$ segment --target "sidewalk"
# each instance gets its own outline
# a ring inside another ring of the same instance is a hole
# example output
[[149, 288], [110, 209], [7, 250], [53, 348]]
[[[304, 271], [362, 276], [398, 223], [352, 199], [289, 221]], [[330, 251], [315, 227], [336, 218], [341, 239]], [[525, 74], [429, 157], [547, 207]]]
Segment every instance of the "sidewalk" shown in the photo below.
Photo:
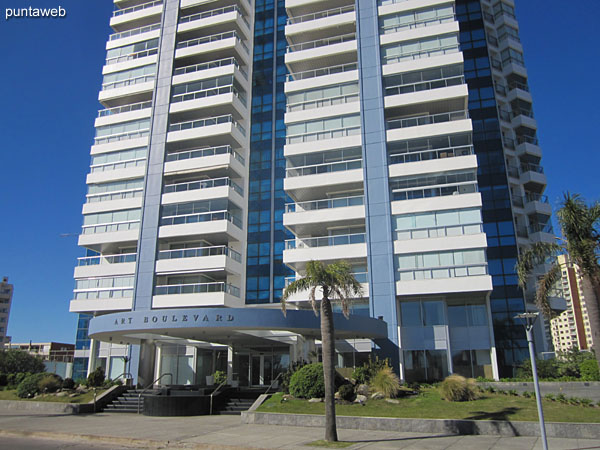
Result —
[[[0, 436], [28, 436], [44, 439], [102, 442], [121, 448], [151, 448], [220, 449], [263, 448], [308, 449], [305, 444], [323, 438], [324, 433], [321, 428], [304, 428], [300, 427], [242, 424], [239, 416], [156, 417], [128, 414], [104, 413], [93, 415], [56, 415], [0, 410]], [[539, 438], [531, 437], [466, 436], [434, 436], [421, 433], [404, 433], [338, 429], [340, 440], [356, 442], [349, 449], [386, 449], [390, 448], [478, 450], [485, 449], [542, 449]], [[600, 442], [583, 439], [564, 439], [554, 438], [549, 440], [549, 447], [554, 450], [563, 449], [600, 449]]]

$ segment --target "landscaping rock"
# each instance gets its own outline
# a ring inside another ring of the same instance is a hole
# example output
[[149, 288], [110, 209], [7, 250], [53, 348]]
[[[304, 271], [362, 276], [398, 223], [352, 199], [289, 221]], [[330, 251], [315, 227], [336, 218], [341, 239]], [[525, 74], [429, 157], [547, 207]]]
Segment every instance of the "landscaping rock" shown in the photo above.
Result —
[[399, 400], [393, 399], [386, 399], [386, 402], [394, 404], [398, 404], [400, 403]]
[[337, 400], [341, 399], [341, 396], [339, 392], [337, 392], [334, 394], [334, 398]]
[[355, 398], [354, 403], [361, 403], [361, 404], [366, 402], [367, 401], [367, 397], [364, 395], [359, 394], [356, 396], [356, 400]]
[[284, 394], [282, 397], [281, 402], [285, 402], [291, 400], [293, 397], [292, 396], [288, 394]]
[[65, 396], [70, 395], [66, 392], [58, 392], [56, 395], [56, 397], [67, 397]]
[[88, 391], [88, 389], [83, 386], [78, 386], [75, 391], [78, 393], [87, 393]]
[[378, 392], [375, 393], [371, 395], [371, 399], [384, 399], [385, 397], [382, 393]]
[[360, 384], [356, 389], [356, 393], [359, 395], [363, 395], [368, 396], [369, 394], [369, 386], [365, 384]]
[[314, 403], [323, 402], [323, 399], [319, 398], [312, 398], [307, 401], [310, 403]]

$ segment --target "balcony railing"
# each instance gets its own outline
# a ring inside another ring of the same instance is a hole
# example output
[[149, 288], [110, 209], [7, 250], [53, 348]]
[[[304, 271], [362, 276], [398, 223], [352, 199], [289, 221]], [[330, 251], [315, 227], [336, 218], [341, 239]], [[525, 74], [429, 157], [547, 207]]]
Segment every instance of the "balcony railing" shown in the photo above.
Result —
[[134, 6], [128, 8], [116, 10], [113, 13], [113, 17], [115, 17], [134, 12], [150, 8], [163, 4], [163, 0], [156, 0], [154, 1], [145, 3], [140, 5]]
[[75, 290], [74, 295], [76, 300], [85, 300], [106, 299], [129, 298], [133, 297], [133, 287], [129, 288], [114, 288], [97, 290], [81, 291]]
[[137, 103], [116, 107], [104, 109], [98, 111], [98, 117], [105, 117], [109, 116], [128, 112], [137, 111], [150, 108], [152, 107], [152, 101], [143, 102]]
[[245, 165], [245, 159], [229, 145], [224, 146], [212, 147], [189, 150], [181, 152], [167, 154], [166, 158], [166, 162], [179, 161], [203, 157], [225, 154], [233, 154], [236, 159], [243, 165]]
[[135, 262], [137, 257], [136, 253], [128, 253], [126, 254], [102, 255], [83, 257], [78, 258], [78, 266], [91, 266], [98, 265], [117, 264]]
[[548, 233], [552, 234], [553, 232], [553, 228], [551, 222], [544, 224], [537, 223], [531, 224], [528, 228], [528, 230], [530, 234], [539, 232], [542, 233]]
[[433, 80], [423, 81], [414, 83], [385, 87], [385, 96], [417, 92], [459, 85], [465, 84], [464, 76], [460, 76], [450, 77]]
[[174, 75], [179, 75], [197, 72], [215, 68], [223, 67], [233, 65], [238, 68], [245, 78], [247, 78], [247, 73], [241, 69], [239, 64], [234, 57], [231, 57], [218, 60], [186, 66], [180, 68], [174, 69]]
[[513, 109], [511, 112], [511, 117], [514, 118], [520, 115], [525, 116], [530, 118], [534, 118], [534, 115], [532, 110], [524, 109], [520, 109], [516, 108], [518, 109]]
[[397, 190], [397, 189], [392, 190], [392, 201], [400, 201], [453, 195], [458, 195], [477, 192], [477, 182], [466, 182], [464, 183], [453, 183], [440, 186], [426, 187], [414, 189]]
[[178, 225], [182, 224], [199, 223], [213, 221], [226, 220], [232, 223], [239, 228], [242, 228], [242, 221], [228, 211], [224, 210], [222, 211], [206, 212], [202, 213], [192, 214], [164, 217], [160, 219], [160, 226]]
[[509, 137], [503, 135], [502, 138], [503, 143], [504, 147], [506, 147], [513, 150], [515, 149], [515, 140]]
[[142, 129], [144, 130], [139, 130], [100, 137], [96, 137], [94, 140], [94, 144], [96, 145], [120, 141], [145, 137], [149, 136], [149, 129]]
[[113, 89], [144, 83], [149, 82], [154, 80], [156, 76], [154, 73], [150, 75], [145, 75], [124, 80], [106, 83], [102, 84], [102, 91]]
[[207, 246], [209, 247], [185, 248], [186, 249], [167, 250], [159, 251], [158, 256], [159, 260], [171, 259], [192, 258], [214, 256], [222, 256], [222, 255], [230, 257], [236, 261], [241, 263], [241, 254], [226, 246]]
[[172, 124], [170, 124], [168, 130], [169, 132], [186, 130], [216, 125], [228, 123], [232, 123], [234, 127], [238, 128], [243, 135], [247, 134], [245, 130], [233, 117], [233, 115], [225, 115], [221, 116], [208, 118]]
[[105, 63], [106, 65], [119, 63], [137, 59], [149, 56], [155, 55], [159, 52], [157, 48], [152, 48], [150, 49], [144, 50], [129, 54], [111, 58], [107, 58]]
[[[369, 282], [368, 276], [368, 272], [359, 272], [357, 273], [352, 273], [352, 274], [357, 281], [362, 284], [365, 284]], [[295, 276], [285, 277], [285, 287], [286, 287], [293, 282], [299, 279], [303, 278], [304, 277]], [[350, 308], [352, 308], [352, 304], [351, 302]]]
[[174, 285], [161, 285], [155, 286], [154, 295], [171, 295], [188, 294], [211, 293], [224, 292], [239, 298], [240, 292], [239, 288], [225, 282], [212, 282], [210, 283], [180, 284]]
[[428, 50], [421, 50], [413, 52], [406, 53], [401, 55], [391, 56], [382, 57], [382, 65], [391, 64], [409, 60], [415, 60], [423, 58], [427, 58], [437, 56], [454, 53], [456, 53], [460, 51], [458, 44], [452, 44], [452, 45], [440, 47]]
[[528, 92], [529, 92], [529, 87], [527, 84], [521, 83], [517, 81], [512, 81], [508, 83], [508, 86], [509, 90], [518, 89]]
[[223, 7], [183, 17], [179, 19], [179, 23], [181, 24], [190, 22], [206, 18], [224, 14], [231, 12], [237, 12], [243, 16], [243, 12], [240, 8], [235, 5]]
[[336, 129], [320, 131], [288, 136], [286, 138], [286, 144], [292, 144], [310, 142], [321, 140], [340, 138], [349, 136], [360, 135], [361, 128], [358, 124], [358, 126]]
[[159, 23], [137, 28], [130, 30], [125, 31], [111, 34], [109, 38], [110, 41], [133, 36], [160, 29], [161, 25], [162, 24]]
[[474, 148], [471, 144], [466, 146], [459, 146], [436, 149], [417, 151], [419, 152], [407, 152], [392, 154], [390, 156], [390, 164], [397, 164], [430, 160], [440, 159], [452, 157], [465, 156], [474, 154]]
[[140, 167], [145, 166], [146, 162], [146, 158], [141, 158], [121, 161], [96, 165], [91, 166], [91, 173], [103, 172], [108, 171], [130, 168], [135, 167]]
[[520, 146], [520, 144], [528, 143], [534, 145], [539, 145], [538, 138], [534, 136], [521, 135], [517, 135], [517, 142]]
[[362, 159], [354, 159], [352, 160], [342, 161], [329, 163], [325, 163], [307, 166], [295, 167], [286, 169], [286, 177], [293, 177], [327, 173], [351, 170], [362, 168]]
[[499, 42], [500, 41], [504, 41], [509, 39], [509, 38], [514, 40], [517, 42], [521, 42], [520, 37], [516, 35], [507, 33], [506, 32], [502, 34], [498, 37]]
[[499, 82], [494, 81], [494, 88], [496, 92], [497, 93], [503, 96], [506, 96], [507, 94], [507, 86]]
[[434, 279], [440, 279], [471, 276], [484, 275], [488, 274], [487, 264], [476, 264], [472, 265], [465, 265], [445, 267], [439, 267], [426, 269], [397, 270], [398, 275], [397, 276], [399, 281], [408, 281]]
[[176, 48], [179, 49], [187, 48], [208, 43], [215, 42], [227, 39], [234, 38], [241, 43], [246, 50], [248, 50], [247, 46], [243, 43], [243, 37], [233, 30], [226, 32], [194, 39], [184, 41], [177, 43]]
[[301, 72], [291, 73], [287, 75], [287, 81], [289, 82], [294, 81], [335, 74], [342, 73], [349, 71], [357, 70], [358, 66], [357, 63], [349, 63], [345, 64], [339, 65], [316, 69]]
[[334, 16], [342, 14], [349, 12], [353, 12], [355, 9], [355, 5], [349, 5], [347, 6], [339, 7], [317, 12], [294, 17], [289, 17], [287, 20], [287, 25], [302, 23], [323, 18]]
[[139, 229], [140, 221], [136, 220], [137, 221], [131, 221], [115, 223], [97, 225], [93, 225], [87, 226], [82, 227], [82, 234], [92, 234], [110, 232], [126, 231]]
[[310, 201], [293, 203], [286, 203], [285, 213], [297, 213], [309, 211], [338, 208], [364, 205], [364, 195], [348, 197], [327, 199]]
[[521, 164], [520, 169], [521, 173], [530, 172], [534, 172], [542, 174], [544, 173], [544, 170], [542, 166], [536, 164], [532, 164], [531, 163], [527, 164]]
[[232, 84], [232, 85], [223, 86], [200, 90], [183, 94], [176, 95], [172, 97], [171, 103], [176, 103], [180, 102], [193, 100], [215, 96], [224, 94], [233, 93], [235, 97], [237, 97], [244, 106], [246, 106], [246, 99], [244, 94], [242, 93]]
[[115, 192], [92, 194], [87, 194], [87, 203], [93, 203], [107, 201], [119, 200], [124, 199], [141, 198], [143, 195], [143, 188], [138, 188], [136, 189], [132, 189]]
[[422, 228], [418, 228], [407, 230], [395, 230], [396, 240], [405, 240], [420, 239], [455, 236], [478, 234], [483, 232], [483, 226], [480, 222], [473, 224], [468, 224]]
[[537, 193], [527, 192], [525, 196], [526, 203], [527, 202], [537, 202], [549, 204], [548, 196], [540, 194]]
[[289, 45], [287, 48], [287, 53], [295, 52], [300, 51], [311, 49], [348, 42], [356, 40], [356, 33], [351, 33], [345, 35], [337, 36], [311, 41], [295, 44]]
[[398, 119], [390, 119], [386, 121], [387, 129], [389, 130], [403, 128], [447, 122], [451, 121], [464, 120], [469, 118], [469, 114], [468, 111], [456, 111], [452, 112], [429, 115], [425, 115], [406, 118]]
[[355, 233], [357, 234], [337, 235], [318, 237], [300, 238], [287, 240], [285, 241], [286, 245], [286, 249], [296, 249], [309, 248], [324, 247], [344, 245], [357, 244], [366, 243], [366, 233]]
[[313, 109], [344, 104], [359, 101], [360, 96], [357, 92], [352, 94], [343, 95], [320, 99], [289, 104], [287, 104], [287, 112], [293, 112]]
[[456, 21], [455, 14], [450, 14], [448, 15], [434, 18], [419, 20], [413, 22], [400, 24], [396, 25], [390, 25], [385, 27], [381, 27], [382, 34], [386, 34], [393, 33], [398, 31], [419, 28], [424, 27]]
[[243, 195], [243, 189], [228, 177], [222, 177], [224, 178], [219, 178], [196, 181], [166, 185], [164, 186], [163, 193], [167, 194], [168, 193], [183, 192], [193, 190], [205, 189], [224, 186], [229, 186], [242, 197]]

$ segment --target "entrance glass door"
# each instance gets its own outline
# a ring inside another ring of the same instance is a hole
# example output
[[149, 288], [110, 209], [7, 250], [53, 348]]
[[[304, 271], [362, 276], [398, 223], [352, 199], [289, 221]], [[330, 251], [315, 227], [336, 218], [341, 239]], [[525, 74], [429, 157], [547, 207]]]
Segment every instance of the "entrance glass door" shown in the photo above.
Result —
[[262, 366], [261, 362], [262, 356], [257, 356], [253, 355], [251, 358], [251, 385], [263, 385]]

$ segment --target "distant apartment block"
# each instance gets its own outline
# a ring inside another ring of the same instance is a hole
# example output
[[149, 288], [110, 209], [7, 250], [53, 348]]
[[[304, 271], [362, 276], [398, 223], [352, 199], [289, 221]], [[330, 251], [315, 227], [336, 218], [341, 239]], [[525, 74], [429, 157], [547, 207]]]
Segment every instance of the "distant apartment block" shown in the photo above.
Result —
[[7, 335], [7, 331], [10, 312], [12, 300], [13, 290], [13, 285], [8, 283], [8, 277], [3, 277], [2, 283], [0, 283], [0, 349], [11, 339]]

